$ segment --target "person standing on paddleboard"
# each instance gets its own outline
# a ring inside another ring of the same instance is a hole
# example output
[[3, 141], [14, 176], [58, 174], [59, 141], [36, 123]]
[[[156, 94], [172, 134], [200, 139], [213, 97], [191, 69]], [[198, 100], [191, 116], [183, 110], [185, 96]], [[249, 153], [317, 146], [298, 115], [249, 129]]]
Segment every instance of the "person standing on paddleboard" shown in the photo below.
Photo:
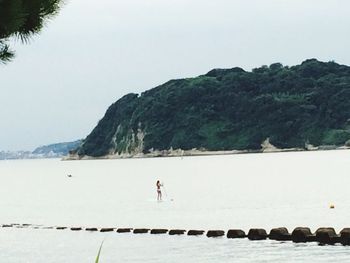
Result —
[[161, 187], [162, 185], [159, 180], [158, 180], [156, 184], [157, 190], [157, 200], [160, 201], [162, 200], [162, 196]]

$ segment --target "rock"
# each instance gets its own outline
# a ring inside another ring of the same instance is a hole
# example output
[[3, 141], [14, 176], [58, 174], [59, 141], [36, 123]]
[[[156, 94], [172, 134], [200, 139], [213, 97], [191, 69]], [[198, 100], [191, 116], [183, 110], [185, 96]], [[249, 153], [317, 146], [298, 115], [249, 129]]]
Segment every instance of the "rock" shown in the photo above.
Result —
[[347, 147], [350, 147], [350, 140], [347, 140], [345, 143], [346, 148]]
[[207, 237], [220, 237], [225, 235], [225, 231], [221, 230], [209, 230], [207, 233]]
[[269, 235], [269, 239], [273, 240], [282, 241], [292, 240], [291, 234], [289, 233], [287, 228], [283, 227], [279, 228], [275, 228], [271, 230]]
[[345, 229], [341, 230], [340, 234], [341, 244], [344, 245], [350, 245], [350, 228], [343, 228]]
[[56, 227], [57, 230], [62, 230], [67, 229], [67, 227]]
[[80, 227], [71, 227], [70, 229], [73, 231], [80, 231], [83, 229]]
[[128, 233], [132, 231], [132, 228], [118, 228], [117, 231], [119, 233]]
[[183, 235], [186, 231], [187, 230], [173, 229], [175, 230], [170, 230], [169, 233], [169, 235]]
[[189, 230], [187, 235], [192, 236], [203, 235], [205, 231], [203, 230]]
[[312, 234], [310, 228], [304, 227], [298, 227], [294, 229], [292, 233], [292, 241], [297, 243], [306, 242], [312, 242], [316, 241], [316, 236]]
[[266, 138], [265, 141], [262, 142], [261, 146], [262, 152], [277, 152], [281, 149], [279, 149], [270, 143], [270, 142], [269, 138]]
[[328, 244], [332, 245], [339, 241], [337, 238], [339, 237], [336, 233], [334, 229], [335, 228], [318, 228], [316, 232], [316, 239], [319, 243], [324, 244]]
[[150, 229], [140, 228], [142, 229], [134, 229], [133, 232], [135, 234], [143, 234], [148, 233]]
[[150, 233], [153, 234], [164, 234], [168, 232], [168, 230], [166, 229], [152, 229]]
[[248, 233], [248, 239], [251, 240], [264, 240], [268, 237], [267, 233], [265, 229], [250, 229]]
[[98, 231], [98, 229], [96, 228], [85, 228], [85, 231], [89, 231], [93, 232], [94, 231]]
[[101, 227], [100, 232], [113, 232], [114, 230], [114, 228], [102, 228]]
[[232, 229], [228, 231], [227, 234], [227, 238], [245, 238], [246, 236], [245, 232], [243, 230], [237, 229]]

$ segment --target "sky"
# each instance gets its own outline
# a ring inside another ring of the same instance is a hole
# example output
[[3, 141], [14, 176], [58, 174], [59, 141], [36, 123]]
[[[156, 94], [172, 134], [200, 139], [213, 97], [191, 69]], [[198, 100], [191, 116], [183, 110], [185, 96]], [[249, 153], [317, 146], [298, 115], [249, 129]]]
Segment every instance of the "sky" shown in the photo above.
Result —
[[64, 5], [57, 16], [48, 21], [40, 34], [34, 36], [28, 44], [23, 44], [17, 40], [12, 40], [12, 47], [17, 52], [14, 61], [5, 65], [0, 65], [0, 150], [32, 150], [38, 146], [52, 143], [70, 141], [86, 137], [96, 125], [111, 104], [127, 93], [139, 93], [173, 79], [202, 75], [214, 68], [230, 68], [238, 66], [246, 70], [280, 61], [283, 65], [296, 65], [309, 58], [316, 58], [323, 61], [335, 61], [342, 64], [350, 65], [350, 1], [346, 0], [125, 0], [66, 0]]

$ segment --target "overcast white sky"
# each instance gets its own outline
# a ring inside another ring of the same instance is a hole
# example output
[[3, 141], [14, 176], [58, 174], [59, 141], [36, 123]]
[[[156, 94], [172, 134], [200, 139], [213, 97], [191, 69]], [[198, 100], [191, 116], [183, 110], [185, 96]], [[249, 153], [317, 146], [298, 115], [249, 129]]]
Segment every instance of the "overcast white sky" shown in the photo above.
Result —
[[0, 132], [0, 150], [32, 149], [40, 145], [73, 140], [85, 137], [103, 116], [108, 106], [125, 94], [131, 92], [138, 93], [161, 84], [170, 79], [196, 76], [205, 73], [213, 68], [228, 68], [239, 66], [249, 70], [260, 65], [281, 62], [286, 65], [298, 64], [308, 58], [317, 58], [325, 61], [334, 60], [339, 63], [350, 65], [350, 0], [127, 0], [66, 0], [65, 4], [58, 16], [48, 23], [46, 28], [27, 45], [17, 43], [13, 46], [17, 53], [15, 60], [4, 66], [0, 64]]

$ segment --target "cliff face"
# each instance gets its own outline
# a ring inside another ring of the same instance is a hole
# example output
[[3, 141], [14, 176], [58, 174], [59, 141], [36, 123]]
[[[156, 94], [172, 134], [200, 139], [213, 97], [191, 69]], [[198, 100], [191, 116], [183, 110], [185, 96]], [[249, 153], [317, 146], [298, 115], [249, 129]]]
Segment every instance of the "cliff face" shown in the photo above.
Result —
[[105, 115], [91, 133], [77, 150], [77, 154], [96, 157], [110, 154], [137, 155], [158, 150], [181, 149], [186, 150], [194, 148], [212, 151], [223, 150], [260, 150], [262, 142], [269, 138], [269, 143], [279, 148], [302, 148], [323, 145], [344, 145], [350, 138], [350, 67], [331, 62], [325, 63], [312, 59], [292, 67], [285, 67], [278, 63], [254, 69], [251, 73], [240, 68], [224, 69], [216, 69], [196, 78], [173, 80], [140, 94], [128, 94], [110, 106]]

